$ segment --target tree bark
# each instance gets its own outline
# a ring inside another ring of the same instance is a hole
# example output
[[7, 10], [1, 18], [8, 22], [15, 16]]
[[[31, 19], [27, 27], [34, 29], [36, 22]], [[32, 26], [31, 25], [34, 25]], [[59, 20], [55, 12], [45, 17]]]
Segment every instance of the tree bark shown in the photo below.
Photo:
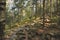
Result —
[[6, 3], [5, 0], [0, 0], [0, 40], [4, 40], [4, 36], [5, 24], [5, 7]]

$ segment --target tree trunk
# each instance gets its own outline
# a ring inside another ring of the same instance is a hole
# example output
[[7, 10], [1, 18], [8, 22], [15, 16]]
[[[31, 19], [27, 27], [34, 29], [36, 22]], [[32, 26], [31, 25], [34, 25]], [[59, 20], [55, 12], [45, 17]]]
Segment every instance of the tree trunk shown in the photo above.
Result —
[[4, 35], [5, 23], [5, 4], [6, 4], [5, 0], [0, 0], [0, 40], [4, 40]]
[[45, 24], [44, 19], [45, 21], [45, 0], [43, 0], [43, 28]]

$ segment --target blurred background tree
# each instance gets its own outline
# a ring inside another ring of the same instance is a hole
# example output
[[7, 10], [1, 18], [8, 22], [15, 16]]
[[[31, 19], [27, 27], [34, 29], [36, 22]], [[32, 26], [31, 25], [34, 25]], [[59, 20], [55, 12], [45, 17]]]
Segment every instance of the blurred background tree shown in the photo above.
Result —
[[5, 12], [6, 6], [5, 8], [6, 4], [6, 0], [0, 0], [0, 40], [4, 40], [4, 34], [5, 26], [5, 22], [6, 18], [5, 20], [6, 16], [5, 18], [6, 10]]

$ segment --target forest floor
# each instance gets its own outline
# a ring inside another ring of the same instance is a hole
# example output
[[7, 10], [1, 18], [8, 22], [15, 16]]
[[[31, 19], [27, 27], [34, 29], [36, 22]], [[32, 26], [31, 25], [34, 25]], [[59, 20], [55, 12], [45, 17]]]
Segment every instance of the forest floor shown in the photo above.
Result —
[[[60, 31], [57, 27], [57, 30], [56, 28], [52, 28], [48, 26], [52, 24], [54, 25], [55, 24], [56, 26], [56, 23], [45, 23], [45, 25], [44, 29], [37, 29], [37, 31], [34, 31], [38, 33], [38, 34], [42, 33], [43, 35], [43, 33], [53, 35], [56, 33], [60, 33]], [[16, 27], [6, 31], [10, 34], [6, 34], [5, 36], [5, 40], [13, 40], [13, 38], [16, 38], [16, 33], [20, 33], [17, 31], [20, 31], [21, 27], [25, 28], [23, 27], [27, 25], [27, 24], [22, 24], [24, 25], [20, 25], [20, 27]], [[30, 26], [34, 23], [28, 23], [29, 26], [30, 24]], [[38, 23], [42, 24], [44, 23], [40, 22]], [[32, 29], [32, 31], [33, 31], [33, 30]], [[38, 39], [37, 38], [37, 40], [38, 40]]]

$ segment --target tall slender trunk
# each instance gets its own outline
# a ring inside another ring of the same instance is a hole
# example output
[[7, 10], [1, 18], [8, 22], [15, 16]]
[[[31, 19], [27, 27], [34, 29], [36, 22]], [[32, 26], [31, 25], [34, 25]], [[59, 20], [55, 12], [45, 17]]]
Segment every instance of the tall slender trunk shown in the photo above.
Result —
[[[52, 21], [52, 9], [51, 11], [52, 8], [52, 4], [53, 6], [52, 1], [53, 0], [50, 0], [50, 15], [51, 21]], [[53, 23], [51, 22], [51, 26], [52, 24]]]
[[40, 1], [40, 13], [41, 15], [40, 16], [40, 18], [42, 14], [41, 13], [41, 4], [41, 0]]
[[43, 28], [45, 24], [45, 0], [43, 0]]
[[35, 10], [35, 19], [37, 15], [37, 0], [35, 0], [35, 7], [36, 5]]

